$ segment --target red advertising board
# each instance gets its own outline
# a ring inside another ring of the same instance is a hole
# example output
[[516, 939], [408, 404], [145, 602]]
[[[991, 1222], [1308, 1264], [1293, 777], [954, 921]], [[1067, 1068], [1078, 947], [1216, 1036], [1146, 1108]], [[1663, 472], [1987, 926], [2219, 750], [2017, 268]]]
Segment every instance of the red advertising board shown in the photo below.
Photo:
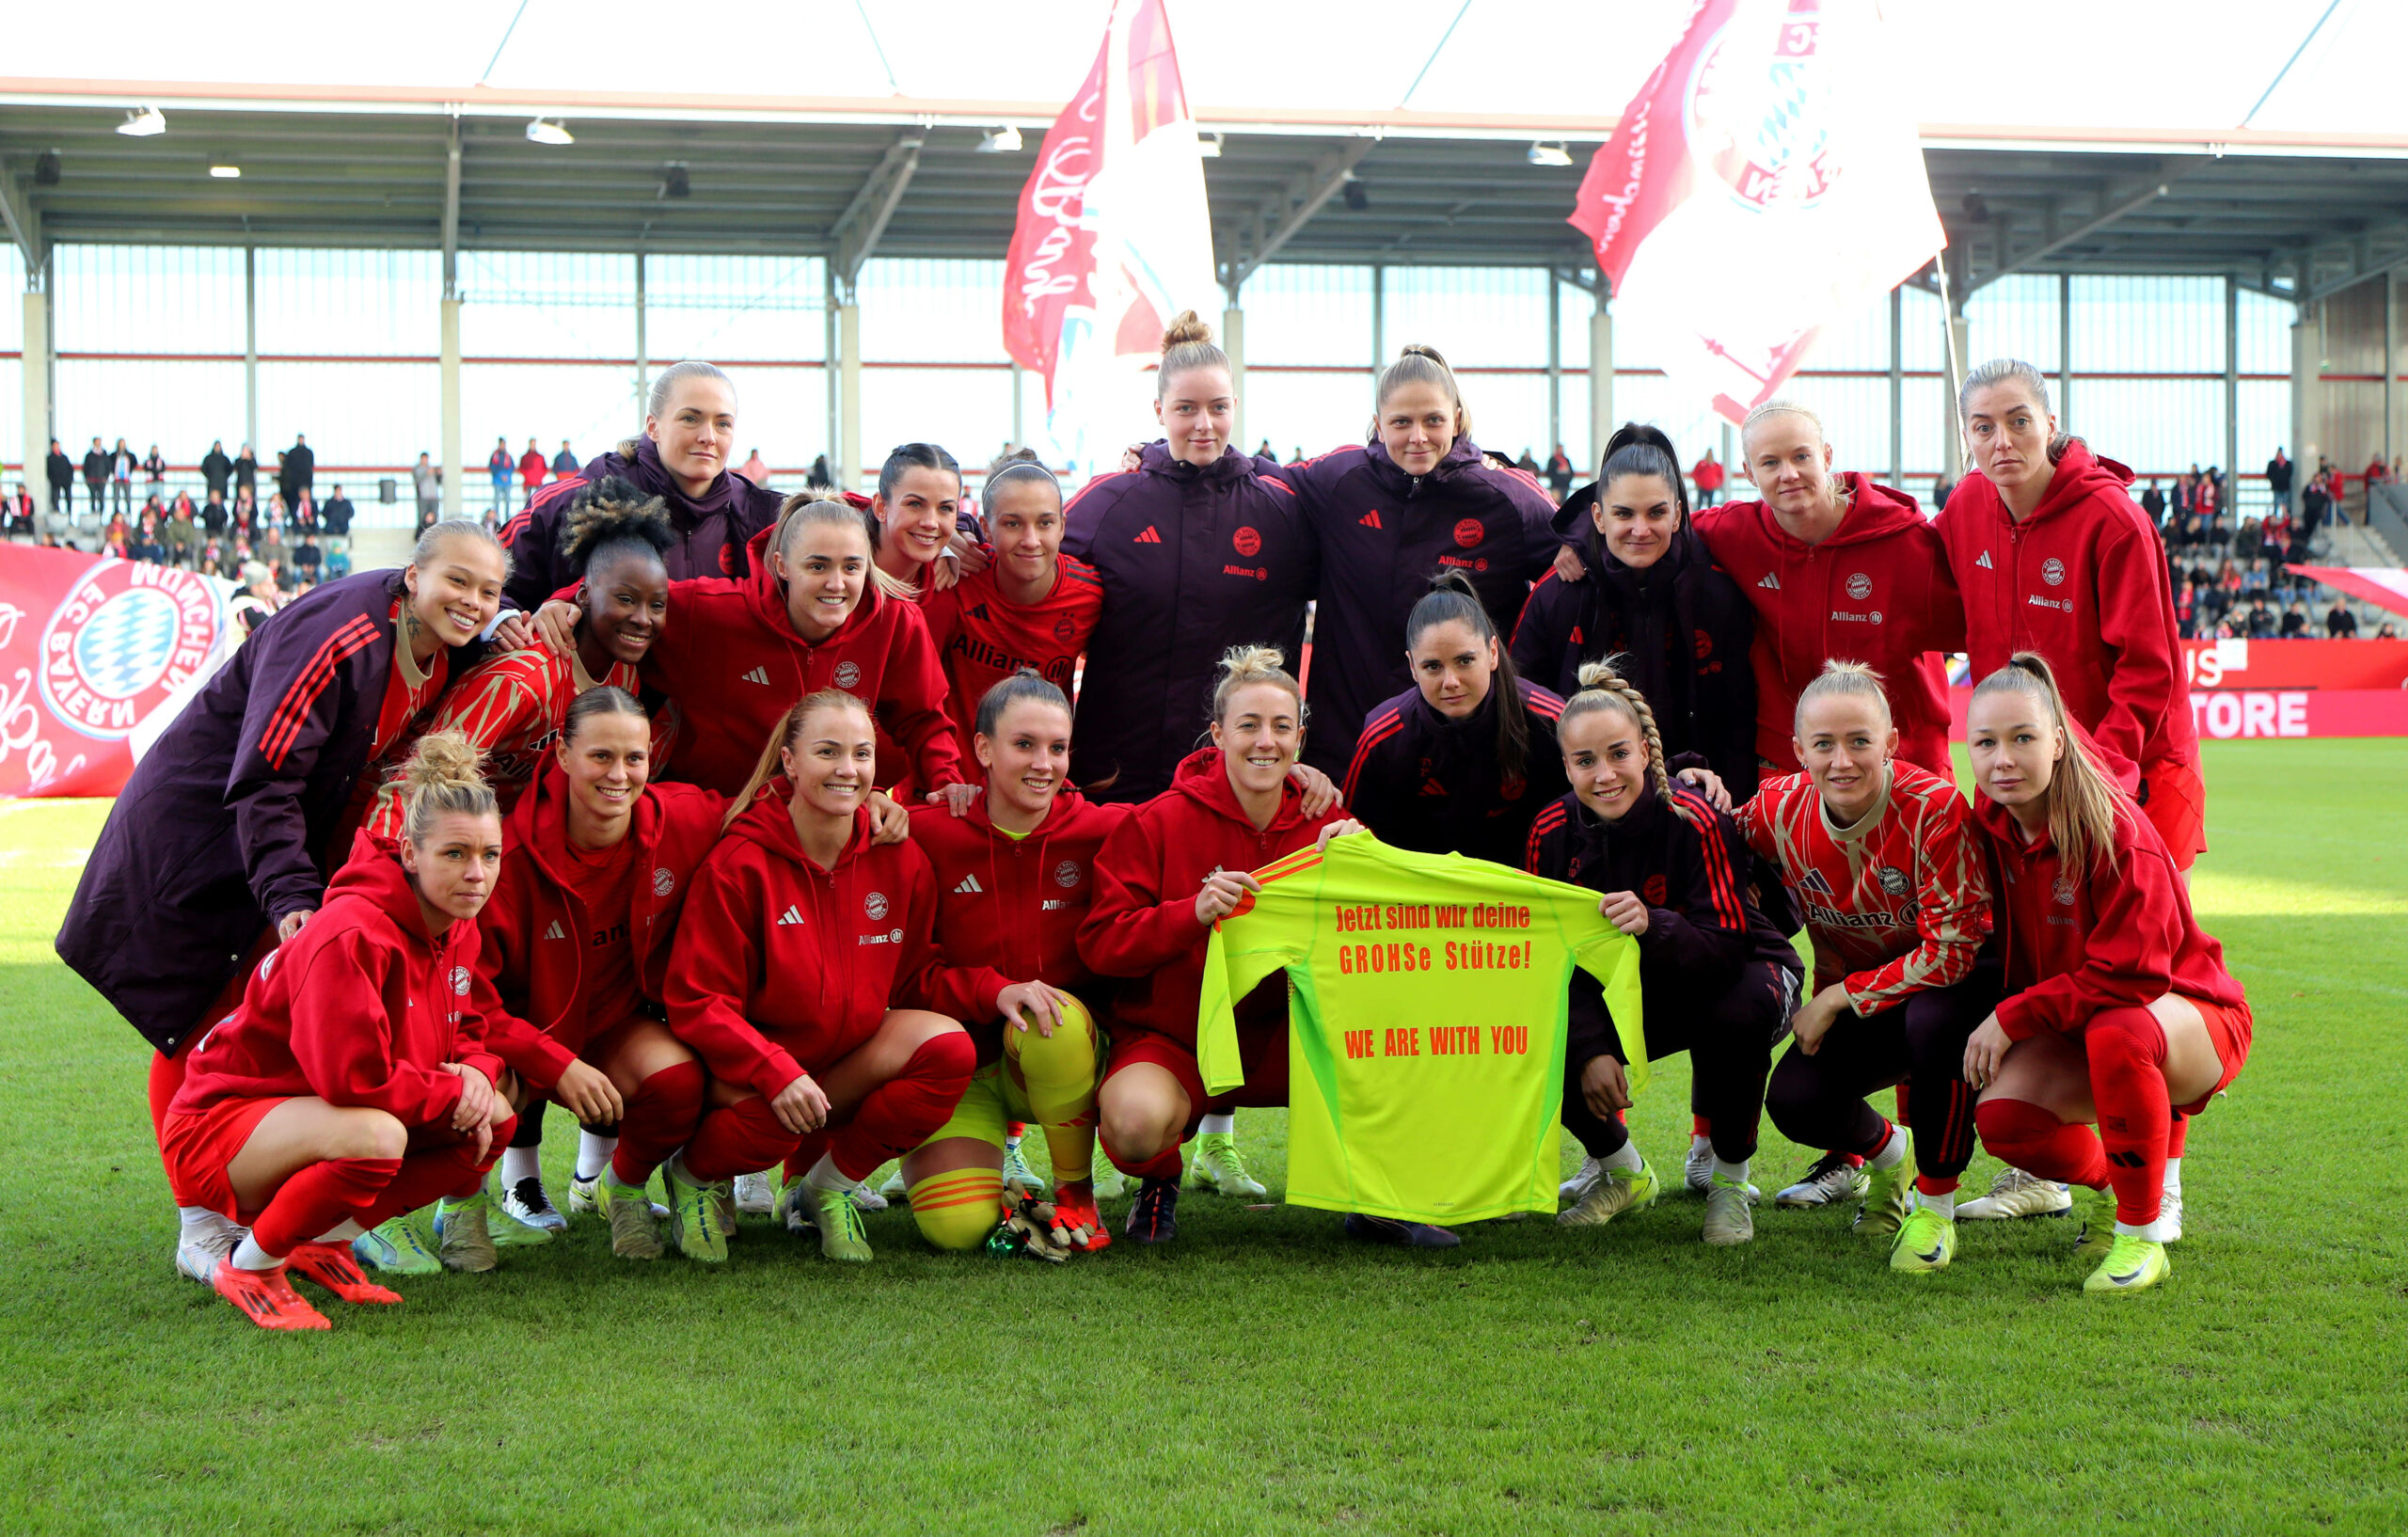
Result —
[[2187, 678], [2194, 690], [2240, 689], [2366, 690], [2408, 689], [2408, 641], [2312, 640], [2199, 640], [2182, 642]]
[[[2279, 641], [2206, 640], [2182, 642], [2194, 726], [2201, 740], [2275, 738], [2408, 737], [2408, 641]], [[1952, 736], [1963, 740], [1970, 688], [1951, 688]]]

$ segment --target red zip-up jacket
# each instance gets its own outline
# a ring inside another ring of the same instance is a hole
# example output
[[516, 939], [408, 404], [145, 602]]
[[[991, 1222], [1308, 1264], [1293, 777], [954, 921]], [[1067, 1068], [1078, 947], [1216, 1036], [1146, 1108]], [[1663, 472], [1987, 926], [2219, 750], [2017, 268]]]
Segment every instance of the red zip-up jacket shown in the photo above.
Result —
[[196, 1112], [232, 1099], [316, 1096], [337, 1106], [383, 1109], [410, 1129], [445, 1125], [459, 1099], [462, 1081], [442, 1065], [462, 1062], [498, 1082], [504, 1067], [484, 1043], [485, 1025], [469, 1000], [480, 939], [476, 923], [453, 921], [438, 938], [429, 936], [416, 894], [400, 864], [398, 845], [362, 833], [326, 888], [325, 900], [295, 938], [269, 954], [252, 974], [242, 1004], [193, 1048], [173, 1112]]
[[2242, 990], [2225, 968], [2220, 943], [2197, 927], [2184, 884], [2154, 827], [2129, 803], [2118, 803], [2113, 858], [2097, 863], [2086, 876], [2067, 872], [2050, 838], [2029, 845], [2006, 809], [1982, 796], [1975, 817], [1987, 834], [1993, 863], [1996, 927], [2001, 935], [2010, 995], [1996, 1009], [1999, 1023], [2011, 1039], [2024, 1039], [2043, 1030], [2079, 1036], [2094, 1014], [2108, 1007], [2145, 1006], [2171, 991], [2234, 1008], [2244, 1001]]
[[936, 928], [944, 965], [930, 987], [930, 1006], [959, 1019], [976, 1041], [982, 1063], [999, 1058], [1003, 1043], [997, 1000], [1006, 986], [1037, 979], [1076, 993], [1101, 1017], [1107, 1003], [1079, 951], [1076, 938], [1097, 895], [1096, 858], [1105, 841], [1134, 811], [1125, 804], [1095, 804], [1063, 788], [1041, 824], [1025, 837], [1014, 839], [994, 828], [983, 795], [958, 818], [943, 804], [912, 807], [911, 841], [924, 849], [934, 871], [937, 892]]
[[913, 842], [875, 846], [868, 809], [857, 812], [853, 835], [832, 869], [823, 870], [806, 859], [794, 831], [783, 780], [737, 818], [697, 871], [673, 943], [664, 998], [672, 1029], [701, 1056], [712, 1075], [772, 1097], [806, 1071], [822, 1071], [869, 1040], [890, 1007], [925, 1002], [934, 963], [935, 881], [926, 854]]
[[677, 703], [681, 724], [669, 772], [729, 797], [741, 791], [778, 721], [796, 701], [821, 689], [839, 688], [870, 704], [878, 722], [910, 755], [909, 763], [878, 765], [880, 781], [892, 784], [908, 777], [919, 789], [930, 791], [962, 780], [950, 719], [945, 713], [946, 679], [920, 612], [911, 602], [890, 599], [870, 580], [856, 609], [830, 637], [815, 645], [795, 635], [768, 558], [768, 529], [748, 547], [749, 569], [745, 577], [690, 578], [671, 583], [670, 615], [642, 663], [643, 678]]
[[1696, 511], [1692, 517], [1714, 560], [1733, 578], [1757, 615], [1751, 653], [1756, 686], [1756, 752], [1780, 773], [1799, 769], [1792, 743], [1797, 696], [1830, 658], [1862, 661], [1880, 673], [1900, 737], [1898, 757], [1943, 777], [1953, 778], [1944, 671], [1940, 654], [1964, 646], [1964, 609], [1938, 534], [1911, 498], [1852, 471], [1839, 477], [1852, 502], [1836, 531], [1812, 547], [1784, 531], [1765, 502], [1754, 500]]
[[948, 710], [955, 723], [958, 750], [966, 773], [975, 763], [972, 743], [978, 706], [991, 687], [1024, 667], [1034, 669], [1069, 698], [1074, 694], [1079, 659], [1097, 626], [1104, 601], [1102, 582], [1093, 568], [1069, 555], [1056, 555], [1056, 583], [1045, 598], [1024, 607], [1004, 597], [993, 563], [947, 589], [924, 593], [919, 605], [949, 682]]
[[[1170, 790], [1142, 804], [1106, 839], [1095, 862], [1098, 893], [1078, 935], [1079, 953], [1100, 975], [1139, 979], [1124, 990], [1115, 1011], [1120, 1024], [1155, 1033], [1193, 1048], [1209, 930], [1196, 920], [1196, 898], [1207, 875], [1218, 869], [1255, 871], [1313, 843], [1322, 826], [1344, 816], [1340, 806], [1310, 818], [1301, 811], [1301, 792], [1292, 777], [1282, 784], [1280, 806], [1267, 828], [1258, 830], [1240, 807], [1217, 748], [1194, 752], [1178, 766]], [[1285, 1018], [1285, 981], [1274, 976], [1240, 1003], [1241, 1022]]]
[[2094, 737], [2124, 789], [2134, 794], [2149, 767], [2165, 762], [2195, 767], [2198, 755], [2163, 545], [2155, 528], [2126, 494], [2132, 472], [2074, 439], [2065, 449], [2042, 502], [2023, 524], [2015, 523], [1987, 476], [1968, 474], [1935, 522], [1963, 599], [1970, 666], [1977, 683], [2022, 650], [2036, 651], [2050, 662], [2071, 716]]
[[[502, 872], [478, 921], [482, 936], [476, 995], [480, 1011], [492, 1024], [492, 1048], [512, 1067], [547, 1091], [583, 1047], [594, 1023], [576, 1012], [594, 924], [567, 872], [566, 776], [556, 765], [547, 767], [506, 818]], [[672, 932], [696, 870], [719, 841], [726, 800], [694, 785], [648, 784], [630, 814], [636, 874], [630, 889], [626, 943], [634, 946], [634, 970], [644, 997], [658, 1001], [665, 990]]]

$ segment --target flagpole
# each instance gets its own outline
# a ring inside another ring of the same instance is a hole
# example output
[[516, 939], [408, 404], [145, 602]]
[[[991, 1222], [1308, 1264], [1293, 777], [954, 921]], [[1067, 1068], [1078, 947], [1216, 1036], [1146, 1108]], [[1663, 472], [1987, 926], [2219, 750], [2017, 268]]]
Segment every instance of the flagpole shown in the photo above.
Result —
[[1943, 431], [1944, 458], [1953, 483], [1964, 473], [1961, 447], [1961, 436], [1953, 419], [1964, 380], [1964, 364], [1957, 348], [1956, 316], [1943, 247], [1932, 259], [1943, 309], [1942, 318], [1947, 376], [1947, 397], [1942, 410], [1951, 420]]

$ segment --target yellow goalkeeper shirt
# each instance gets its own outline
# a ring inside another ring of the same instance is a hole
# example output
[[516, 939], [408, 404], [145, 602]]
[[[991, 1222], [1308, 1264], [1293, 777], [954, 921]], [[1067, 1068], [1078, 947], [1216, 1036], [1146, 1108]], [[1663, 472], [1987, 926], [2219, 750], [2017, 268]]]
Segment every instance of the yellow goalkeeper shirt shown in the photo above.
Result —
[[1576, 964], [1598, 978], [1636, 1089], [1647, 1081], [1637, 943], [1599, 915], [1596, 893], [1475, 859], [1402, 851], [1359, 832], [1333, 839], [1325, 851], [1301, 850], [1256, 873], [1263, 888], [1212, 933], [1199, 1005], [1198, 1060], [1208, 1090], [1218, 1095], [1244, 1082], [1232, 1005], [1275, 970], [1286, 969], [1291, 986], [1290, 1200], [1296, 1204], [1445, 1225], [1557, 1208], [1559, 1126], [1569, 983]]

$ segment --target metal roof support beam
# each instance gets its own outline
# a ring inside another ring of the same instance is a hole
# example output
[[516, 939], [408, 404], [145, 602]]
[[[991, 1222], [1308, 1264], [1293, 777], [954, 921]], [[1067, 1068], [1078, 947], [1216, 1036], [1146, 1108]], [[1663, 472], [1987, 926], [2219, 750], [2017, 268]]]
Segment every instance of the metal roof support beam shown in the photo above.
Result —
[[841, 297], [850, 303], [861, 269], [873, 253], [913, 177], [924, 141], [924, 131], [916, 128], [900, 133], [832, 227], [829, 237]]
[[1349, 139], [1343, 146], [1321, 157], [1310, 169], [1293, 178], [1282, 192], [1266, 200], [1256, 214], [1254, 244], [1242, 259], [1233, 253], [1224, 271], [1224, 287], [1235, 293], [1249, 276], [1285, 245], [1342, 188], [1358, 164], [1379, 141], [1368, 136]]
[[[2321, 283], [2315, 280], [2313, 268], [2319, 254], [2333, 248], [2328, 243], [2302, 249], [2297, 254], [2298, 290], [2306, 300], [2317, 300], [2408, 263], [2408, 219], [2371, 227], [2352, 238], [2345, 246], [2350, 265], [2342, 276]], [[2400, 240], [2402, 244], [2383, 256], [2374, 255], [2374, 242], [2385, 238]]]
[[457, 259], [460, 200], [463, 164], [459, 119], [455, 117], [450, 120], [447, 135], [447, 153], [441, 234], [443, 298], [448, 302], [457, 297]]
[[2061, 231], [2053, 207], [2047, 221], [2051, 233], [2039, 245], [2009, 256], [2004, 230], [2000, 236], [2000, 261], [1998, 266], [1971, 286], [1979, 288], [2013, 273], [2029, 268], [2052, 255], [2168, 195], [2171, 182], [2181, 173], [2161, 167], [2159, 180], [2136, 195], [2111, 203], [2102, 192], [2100, 212], [2092, 218]]
[[0, 222], [5, 222], [9, 234], [24, 255], [29, 291], [38, 284], [45, 263], [46, 251], [41, 230], [40, 212], [33, 206], [24, 180], [0, 166]]

